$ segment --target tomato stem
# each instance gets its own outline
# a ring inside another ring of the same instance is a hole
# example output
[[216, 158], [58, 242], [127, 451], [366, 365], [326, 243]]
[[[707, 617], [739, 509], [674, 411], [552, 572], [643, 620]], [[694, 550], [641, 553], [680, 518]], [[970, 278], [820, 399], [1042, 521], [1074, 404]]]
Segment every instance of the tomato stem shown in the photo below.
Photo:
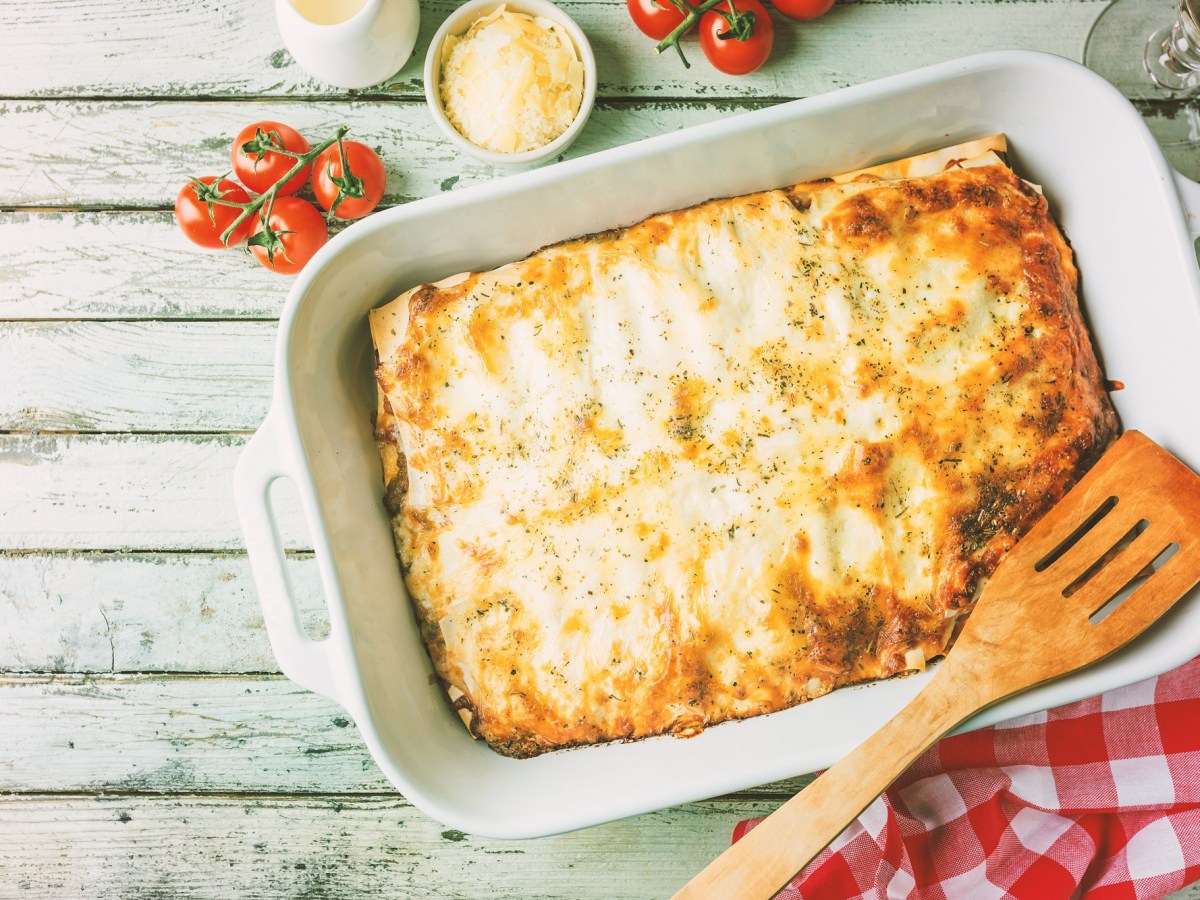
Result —
[[284, 235], [294, 233], [288, 230], [275, 231], [270, 224], [270, 219], [276, 198], [277, 183], [259, 198], [264, 199], [270, 196], [270, 200], [265, 209], [260, 210], [259, 214], [262, 228], [248, 239], [246, 247], [259, 246], [264, 248], [269, 262], [273, 264], [276, 252], [281, 252], [284, 258], [291, 261], [287, 254], [286, 244], [282, 239]]
[[240, 208], [242, 211], [229, 227], [220, 235], [221, 242], [227, 244], [229, 238], [247, 218], [262, 208], [264, 203], [268, 203], [268, 216], [280, 187], [288, 182], [314, 160], [322, 152], [335, 143], [340, 144], [349, 130], [349, 126], [343, 125], [338, 128], [333, 136], [302, 154], [297, 154], [274, 147], [272, 152], [283, 153], [296, 159], [296, 163], [267, 190], [247, 203], [238, 203], [217, 199], [213, 201], [220, 204]]
[[734, 39], [739, 40], [749, 40], [752, 35], [755, 18], [754, 12], [750, 10], [739, 12], [734, 4], [734, 0], [728, 0], [729, 14], [722, 10], [715, 10], [728, 24], [728, 30], [717, 33], [716, 37], [720, 40]]
[[675, 47], [685, 68], [691, 68], [678, 41], [698, 23], [702, 15], [726, 0], [705, 0], [697, 6], [693, 7], [685, 0], [670, 0], [684, 15], [683, 21], [677, 26], [656, 46], [655, 51], [660, 54], [670, 47]]
[[343, 141], [339, 138], [337, 143], [342, 176], [333, 176], [332, 171], [332, 161], [328, 161], [326, 174], [330, 181], [337, 189], [336, 195], [327, 213], [327, 219], [334, 217], [342, 202], [348, 198], [355, 199], [362, 199], [366, 193], [366, 187], [364, 181], [352, 172], [349, 161]]

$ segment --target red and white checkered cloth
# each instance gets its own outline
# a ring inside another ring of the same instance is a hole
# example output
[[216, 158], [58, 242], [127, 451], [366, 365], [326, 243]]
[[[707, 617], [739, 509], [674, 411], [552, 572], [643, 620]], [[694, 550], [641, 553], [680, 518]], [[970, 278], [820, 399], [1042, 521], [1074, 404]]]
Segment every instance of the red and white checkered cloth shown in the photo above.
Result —
[[[1119, 900], [1158, 899], [1200, 878], [1200, 662], [1200, 657], [1164, 675], [1075, 703], [944, 740], [918, 758], [906, 773], [778, 896], [782, 898], [898, 900], [989, 900], [993, 898]], [[734, 832], [735, 842], [760, 820], [739, 823]]]

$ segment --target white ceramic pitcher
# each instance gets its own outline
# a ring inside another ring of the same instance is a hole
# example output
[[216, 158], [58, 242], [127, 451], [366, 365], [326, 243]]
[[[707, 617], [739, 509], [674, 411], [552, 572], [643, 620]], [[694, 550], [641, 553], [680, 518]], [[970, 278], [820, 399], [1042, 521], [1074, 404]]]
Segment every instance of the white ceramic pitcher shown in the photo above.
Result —
[[298, 64], [311, 75], [334, 86], [359, 89], [380, 83], [398, 71], [408, 59], [416, 42], [420, 17], [418, 0], [275, 0], [275, 11], [279, 31], [286, 47]]

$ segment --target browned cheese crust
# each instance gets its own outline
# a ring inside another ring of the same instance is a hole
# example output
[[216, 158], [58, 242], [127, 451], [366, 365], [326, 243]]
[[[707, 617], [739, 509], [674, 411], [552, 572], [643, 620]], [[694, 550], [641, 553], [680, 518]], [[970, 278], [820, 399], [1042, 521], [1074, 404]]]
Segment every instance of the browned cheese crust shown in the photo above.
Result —
[[417, 287], [372, 316], [381, 394], [377, 429], [399, 556], [434, 667], [473, 733], [505, 755], [528, 756], [568, 746], [670, 733], [686, 737], [719, 722], [781, 710], [836, 688], [917, 669], [944, 652], [981, 584], [1010, 547], [1091, 465], [1118, 429], [1077, 300], [1075, 265], [1042, 195], [989, 152], [978, 157], [959, 166], [948, 150], [931, 173], [906, 163], [660, 214], [627, 228], [557, 245], [501, 269]]

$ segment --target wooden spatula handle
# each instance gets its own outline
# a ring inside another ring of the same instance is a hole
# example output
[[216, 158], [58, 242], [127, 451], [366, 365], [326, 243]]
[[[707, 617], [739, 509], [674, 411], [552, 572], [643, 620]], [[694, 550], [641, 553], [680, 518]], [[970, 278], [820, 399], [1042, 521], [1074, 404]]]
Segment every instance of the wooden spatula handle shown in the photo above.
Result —
[[675, 900], [769, 899], [827, 846], [927, 748], [972, 714], [995, 700], [983, 695], [982, 685], [966, 671], [956, 673], [950, 656], [932, 680], [899, 714], [711, 863], [674, 895]]

